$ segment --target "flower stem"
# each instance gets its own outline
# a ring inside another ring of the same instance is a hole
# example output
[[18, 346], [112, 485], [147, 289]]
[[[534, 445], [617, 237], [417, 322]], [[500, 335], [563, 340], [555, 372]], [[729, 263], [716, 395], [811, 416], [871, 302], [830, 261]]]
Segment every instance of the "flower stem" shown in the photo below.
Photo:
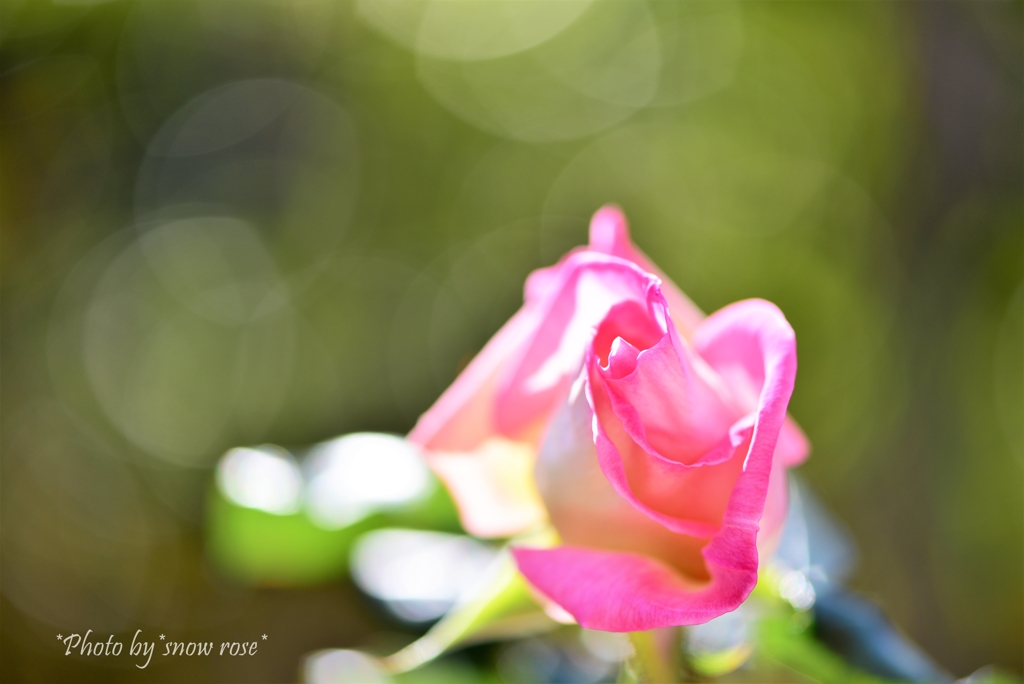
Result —
[[672, 684], [678, 681], [676, 674], [677, 670], [678, 636], [676, 629], [642, 632], [633, 632], [628, 635], [635, 651], [628, 665], [632, 667], [634, 680], [641, 684]]

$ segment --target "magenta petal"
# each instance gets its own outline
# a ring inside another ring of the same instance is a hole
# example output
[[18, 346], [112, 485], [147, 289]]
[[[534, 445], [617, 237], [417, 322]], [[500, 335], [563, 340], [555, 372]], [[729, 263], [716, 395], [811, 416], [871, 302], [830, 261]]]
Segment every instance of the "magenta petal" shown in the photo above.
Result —
[[639, 555], [566, 546], [546, 550], [515, 548], [513, 553], [520, 571], [537, 589], [571, 614], [583, 628], [617, 632], [642, 631], [660, 627], [700, 624], [736, 608], [752, 590], [757, 578], [756, 552], [751, 565], [750, 554], [735, 554], [733, 548], [753, 548], [752, 531], [732, 529], [719, 535], [703, 552], [712, 574], [711, 582], [701, 585], [691, 583], [667, 565], [655, 559]]
[[[758, 384], [756, 416], [744, 462], [727, 504], [721, 525], [702, 552], [711, 581], [697, 586], [659, 559], [632, 554], [565, 546], [548, 550], [516, 549], [514, 553], [521, 572], [542, 593], [573, 615], [585, 627], [610, 631], [637, 631], [667, 626], [701, 623], [736, 608], [756, 585], [758, 564], [758, 533], [773, 468], [776, 445], [795, 380], [796, 367], [795, 338], [787, 321], [775, 306], [761, 300], [748, 300], [728, 307], [710, 316], [695, 333], [694, 347], [721, 373]], [[611, 453], [605, 444], [604, 461]], [[598, 452], [603, 451], [598, 433]]]

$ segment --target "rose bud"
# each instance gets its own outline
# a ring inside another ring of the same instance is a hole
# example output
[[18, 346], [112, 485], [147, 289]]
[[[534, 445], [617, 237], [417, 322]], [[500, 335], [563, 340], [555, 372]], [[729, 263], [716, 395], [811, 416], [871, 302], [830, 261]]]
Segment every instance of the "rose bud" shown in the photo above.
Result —
[[533, 587], [589, 629], [631, 631], [704, 622], [738, 607], [756, 583], [759, 556], [769, 552], [786, 514], [786, 469], [806, 458], [808, 442], [786, 413], [796, 373], [795, 339], [791, 327], [775, 305], [756, 299], [733, 304], [707, 318], [631, 243], [620, 211], [606, 206], [591, 220], [590, 247], [573, 251], [555, 266], [534, 272], [527, 281], [524, 307], [502, 328], [409, 434], [455, 497], [466, 531], [479, 536], [510, 536], [549, 520], [563, 543], [550, 549], [514, 548], [517, 566]]

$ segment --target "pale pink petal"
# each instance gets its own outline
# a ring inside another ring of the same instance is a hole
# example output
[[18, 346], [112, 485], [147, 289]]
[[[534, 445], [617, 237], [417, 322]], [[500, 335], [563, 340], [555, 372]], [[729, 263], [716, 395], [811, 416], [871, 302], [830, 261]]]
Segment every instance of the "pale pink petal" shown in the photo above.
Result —
[[773, 554], [781, 537], [782, 530], [787, 516], [788, 504], [788, 490], [787, 467], [779, 457], [779, 452], [777, 447], [769, 482], [764, 509], [759, 525], [759, 530], [757, 542], [760, 558], [768, 558]]
[[409, 440], [431, 450], [456, 451], [470, 451], [496, 432], [494, 417], [494, 404], [499, 374], [509, 359], [522, 352], [523, 347], [535, 333], [540, 321], [538, 306], [527, 304], [516, 313], [492, 338], [426, 413], [421, 416], [408, 436]]
[[544, 505], [537, 491], [533, 473], [535, 451], [534, 446], [491, 436], [470, 453], [431, 452], [429, 459], [431, 467], [442, 480], [457, 502], [463, 527], [470, 534], [480, 537], [489, 538], [513, 536], [538, 525], [548, 517]]
[[543, 522], [547, 516], [533, 486], [532, 471], [536, 445], [505, 440], [498, 442], [494, 416], [495, 395], [500, 373], [511, 357], [519, 354], [538, 326], [538, 306], [528, 303], [504, 325], [437, 401], [419, 420], [409, 435], [409, 440], [421, 446], [427, 462], [444, 482], [456, 502], [463, 528], [480, 537], [510, 536]]
[[780, 432], [775, 452], [773, 467], [758, 539], [758, 547], [763, 557], [774, 552], [787, 516], [788, 502], [788, 492], [787, 469], [803, 462], [809, 454], [810, 448], [809, 442], [801, 429], [791, 417], [787, 416]]
[[558, 263], [553, 266], [538, 269], [528, 274], [524, 287], [524, 301], [528, 303], [538, 302], [555, 295], [562, 286], [565, 278], [565, 264], [574, 255], [586, 249], [578, 246], [561, 258]]

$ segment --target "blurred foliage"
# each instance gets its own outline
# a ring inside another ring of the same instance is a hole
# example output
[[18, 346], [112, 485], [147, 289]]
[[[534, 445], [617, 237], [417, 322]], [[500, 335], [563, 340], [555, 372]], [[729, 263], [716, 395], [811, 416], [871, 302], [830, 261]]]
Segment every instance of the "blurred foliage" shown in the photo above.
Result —
[[[812, 639], [808, 632], [809, 620], [802, 622], [795, 615], [774, 617], [762, 621], [758, 638], [760, 648], [759, 657], [767, 662], [761, 662], [758, 672], [789, 671], [789, 676], [798, 679], [809, 679], [813, 681], [858, 684], [875, 684], [885, 681], [851, 668], [839, 657]], [[781, 680], [786, 674], [779, 673], [775, 675]]]
[[243, 582], [260, 585], [299, 586], [343, 578], [348, 568], [352, 542], [361, 535], [371, 530], [387, 527], [460, 531], [454, 505], [444, 488], [438, 487], [427, 501], [397, 510], [372, 514], [350, 525], [334, 529], [328, 529], [312, 520], [306, 511], [282, 515], [242, 506], [225, 498], [219, 490], [211, 489], [206, 502], [205, 534], [209, 556], [219, 570]]
[[[52, 2], [0, 1], [0, 371], [2, 648], [3, 678], [18, 681], [288, 681], [303, 655], [316, 649], [412, 641], [418, 629], [394, 621], [342, 579], [300, 590], [253, 589], [215, 569], [201, 540], [203, 520], [241, 529], [270, 518], [208, 498], [213, 465], [228, 447], [250, 444], [306, 445], [359, 429], [403, 433], [519, 304], [524, 276], [585, 240], [587, 217], [606, 201], [624, 206], [638, 243], [707, 312], [741, 297], [762, 296], [778, 303], [797, 331], [801, 368], [791, 408], [816, 449], [803, 473], [852, 530], [863, 554], [855, 586], [878, 600], [899, 626], [958, 676], [990, 663], [1020, 674], [1024, 628], [1024, 375], [1024, 264], [1022, 13], [1020, 3], [790, 3], [581, 0], [559, 3], [305, 0]], [[265, 632], [273, 639], [258, 662], [161, 662], [142, 672], [119, 660], [63, 658], [52, 635], [88, 629], [128, 636], [136, 629], [218, 640]], [[300, 516], [273, 520], [280, 533], [230, 533], [220, 552], [271, 563], [275, 552], [307, 557], [309, 577], [344, 563], [342, 534], [312, 530]], [[471, 671], [493, 676], [493, 658], [481, 656]], [[835, 663], [819, 653], [805, 658], [825, 671]]]

